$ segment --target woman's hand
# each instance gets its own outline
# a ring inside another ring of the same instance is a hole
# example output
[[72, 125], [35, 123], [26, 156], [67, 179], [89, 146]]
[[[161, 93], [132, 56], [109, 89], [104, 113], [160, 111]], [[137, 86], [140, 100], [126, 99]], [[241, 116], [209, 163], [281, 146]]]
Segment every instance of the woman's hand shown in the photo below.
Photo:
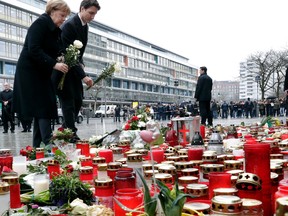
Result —
[[66, 73], [67, 73], [69, 69], [67, 64], [63, 63], [56, 63], [53, 68], [59, 71], [60, 71], [65, 74]]

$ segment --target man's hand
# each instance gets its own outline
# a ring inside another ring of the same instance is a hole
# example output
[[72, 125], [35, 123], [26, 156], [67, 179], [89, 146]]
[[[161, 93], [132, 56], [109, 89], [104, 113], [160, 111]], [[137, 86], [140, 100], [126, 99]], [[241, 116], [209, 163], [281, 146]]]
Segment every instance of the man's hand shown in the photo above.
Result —
[[92, 87], [93, 83], [93, 80], [89, 77], [87, 76], [83, 78], [83, 80], [88, 87]]

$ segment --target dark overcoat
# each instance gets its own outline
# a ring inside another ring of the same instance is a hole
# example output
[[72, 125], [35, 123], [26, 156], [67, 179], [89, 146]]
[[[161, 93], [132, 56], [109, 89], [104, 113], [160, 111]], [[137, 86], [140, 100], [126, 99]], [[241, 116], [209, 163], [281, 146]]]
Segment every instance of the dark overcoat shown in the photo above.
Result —
[[[62, 98], [69, 99], [74, 99], [82, 103], [83, 95], [83, 87], [82, 80], [86, 75], [84, 70], [81, 64], [84, 65], [83, 60], [83, 55], [87, 44], [88, 38], [88, 26], [87, 24], [83, 26], [79, 17], [78, 13], [67, 20], [61, 27], [62, 31], [61, 38], [62, 38], [63, 46], [67, 47], [71, 44], [76, 40], [82, 41], [83, 46], [80, 50], [79, 61], [80, 64], [72, 67], [66, 75], [64, 82], [63, 89], [57, 91], [57, 94], [61, 95]], [[60, 80], [63, 75], [60, 71], [53, 71], [52, 79], [54, 84], [55, 89], [57, 90], [58, 86]]]
[[195, 96], [194, 96], [197, 100], [198, 101], [211, 101], [211, 94], [213, 83], [213, 82], [210, 76], [207, 75], [207, 73], [202, 73], [198, 78], [198, 79], [195, 92]]
[[57, 116], [56, 96], [52, 85], [51, 76], [54, 65], [57, 63], [56, 58], [60, 55], [61, 41], [61, 30], [54, 23], [48, 14], [44, 13], [39, 18], [34, 21], [28, 30], [25, 40], [24, 45], [17, 63], [13, 92], [13, 99], [14, 111], [23, 117], [56, 118]]

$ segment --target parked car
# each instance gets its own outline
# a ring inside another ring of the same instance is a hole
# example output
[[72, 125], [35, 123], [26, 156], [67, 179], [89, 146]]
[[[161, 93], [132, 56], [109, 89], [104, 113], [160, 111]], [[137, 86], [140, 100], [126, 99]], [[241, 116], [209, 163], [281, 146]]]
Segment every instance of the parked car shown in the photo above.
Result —
[[113, 116], [114, 116], [116, 105], [100, 105], [95, 112], [95, 117], [98, 118], [102, 116], [103, 118], [105, 115], [105, 106], [106, 108], [106, 116], [110, 117]]
[[[64, 119], [62, 112], [62, 109], [60, 108], [58, 108], [58, 122], [56, 123], [61, 124], [62, 124]], [[82, 123], [83, 119], [84, 119], [82, 114], [79, 112], [77, 118], [76, 117], [75, 122], [80, 123], [78, 124]]]

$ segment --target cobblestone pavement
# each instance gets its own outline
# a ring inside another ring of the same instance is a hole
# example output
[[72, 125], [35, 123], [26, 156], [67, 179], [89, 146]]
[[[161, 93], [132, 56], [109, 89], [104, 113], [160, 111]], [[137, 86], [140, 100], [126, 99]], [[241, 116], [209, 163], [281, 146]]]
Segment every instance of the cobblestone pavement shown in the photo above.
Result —
[[[114, 118], [106, 118], [101, 122], [101, 118], [90, 118], [88, 119], [84, 118], [84, 120], [81, 124], [77, 124], [78, 130], [78, 134], [81, 139], [89, 139], [93, 135], [101, 135], [106, 132], [110, 132], [116, 129], [121, 129], [123, 122], [114, 122]], [[21, 133], [22, 128], [16, 126], [14, 134], [10, 133], [10, 130], [7, 134], [3, 134], [3, 127], [0, 127], [0, 149], [7, 148], [12, 150], [13, 155], [19, 155], [20, 149], [28, 145], [32, 145], [32, 132]], [[241, 118], [239, 119], [215, 119], [213, 123], [215, 125], [220, 124], [224, 126], [233, 124], [238, 126], [243, 120], [246, 124], [250, 124], [256, 122], [258, 122], [262, 119], [258, 118], [248, 119]], [[160, 123], [166, 126], [169, 121], [161, 121]], [[279, 117], [280, 120], [286, 121], [286, 117]], [[61, 126], [59, 125], [55, 125], [55, 129]]]

